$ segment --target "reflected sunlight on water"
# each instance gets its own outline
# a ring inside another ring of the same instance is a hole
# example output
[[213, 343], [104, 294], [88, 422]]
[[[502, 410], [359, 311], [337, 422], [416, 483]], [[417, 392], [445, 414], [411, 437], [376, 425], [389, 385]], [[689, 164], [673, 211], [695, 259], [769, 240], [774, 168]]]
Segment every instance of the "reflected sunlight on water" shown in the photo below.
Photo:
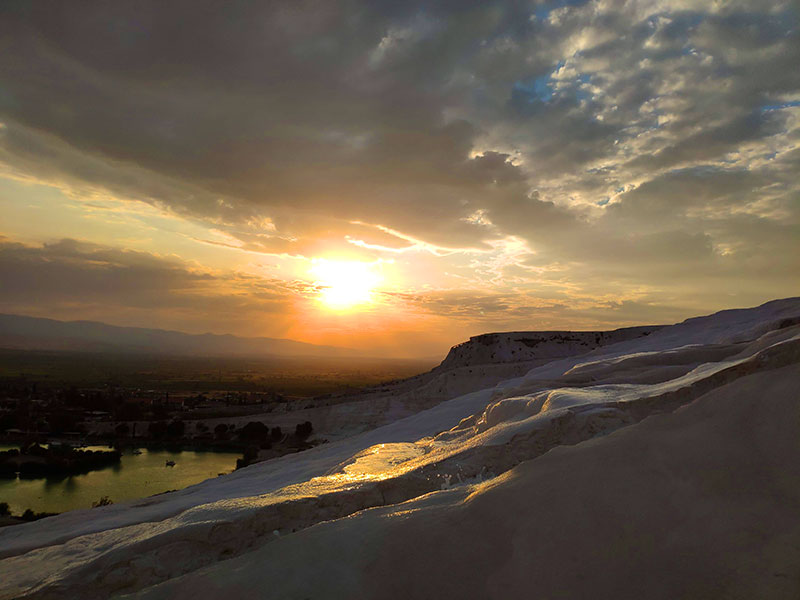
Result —
[[400, 464], [424, 454], [424, 448], [414, 443], [388, 443], [373, 446], [356, 456], [354, 461], [344, 467], [342, 472], [347, 476], [355, 478], [365, 477], [375, 479], [380, 479], [392, 472]]

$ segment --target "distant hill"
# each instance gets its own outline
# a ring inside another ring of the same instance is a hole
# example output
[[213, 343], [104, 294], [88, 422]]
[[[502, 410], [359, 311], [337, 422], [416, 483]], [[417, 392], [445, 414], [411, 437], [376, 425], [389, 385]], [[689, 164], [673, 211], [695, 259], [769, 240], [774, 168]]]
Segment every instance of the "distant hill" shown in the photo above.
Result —
[[174, 331], [133, 327], [120, 327], [92, 321], [65, 321], [16, 315], [0, 314], [0, 348], [35, 350], [136, 353], [191, 356], [248, 356], [252, 357], [271, 356], [344, 357], [360, 355], [358, 351], [347, 348], [309, 344], [287, 339], [260, 337], [238, 337], [233, 335], [201, 334], [190, 334]]

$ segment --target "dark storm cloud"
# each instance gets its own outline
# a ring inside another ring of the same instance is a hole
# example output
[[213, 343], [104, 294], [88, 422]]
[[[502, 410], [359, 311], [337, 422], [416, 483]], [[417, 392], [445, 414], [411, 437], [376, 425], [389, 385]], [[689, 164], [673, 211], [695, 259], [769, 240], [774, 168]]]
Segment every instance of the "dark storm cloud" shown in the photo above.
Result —
[[[597, 291], [616, 282], [661, 288], [701, 274], [726, 291], [771, 277], [767, 288], [780, 292], [798, 253], [800, 50], [797, 7], [792, 2], [631, 2], [600, 0], [592, 2], [422, 2], [115, 3], [4, 2], [0, 24], [0, 121], [0, 158], [10, 170], [67, 184], [105, 187], [117, 194], [166, 206], [183, 216], [209, 221], [254, 251], [312, 254], [319, 236], [349, 236], [373, 244], [386, 243], [379, 228], [371, 239], [361, 223], [380, 225], [437, 246], [486, 252], [494, 240], [516, 235], [534, 252], [520, 268], [556, 266], [561, 281]], [[536, 285], [556, 275], [538, 272], [529, 279]]]

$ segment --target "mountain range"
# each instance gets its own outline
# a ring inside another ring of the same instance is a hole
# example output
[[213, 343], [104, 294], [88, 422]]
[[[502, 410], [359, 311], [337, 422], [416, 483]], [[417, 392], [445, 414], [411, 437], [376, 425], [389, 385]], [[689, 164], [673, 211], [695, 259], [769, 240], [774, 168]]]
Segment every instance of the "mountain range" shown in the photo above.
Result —
[[61, 350], [97, 352], [142, 353], [164, 355], [203, 356], [237, 356], [260, 357], [276, 356], [313, 357], [339, 357], [358, 356], [360, 352], [348, 348], [310, 344], [288, 339], [261, 337], [240, 337], [229, 334], [191, 334], [168, 330], [132, 327], [121, 327], [93, 321], [63, 321], [18, 315], [0, 314], [0, 348], [30, 350]]

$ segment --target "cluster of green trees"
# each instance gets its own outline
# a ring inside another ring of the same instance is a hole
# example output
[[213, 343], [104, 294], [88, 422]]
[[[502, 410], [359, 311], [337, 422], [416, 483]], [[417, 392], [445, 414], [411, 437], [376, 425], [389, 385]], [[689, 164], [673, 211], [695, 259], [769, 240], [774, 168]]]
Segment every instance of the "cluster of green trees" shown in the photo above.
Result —
[[[280, 426], [270, 427], [259, 421], [252, 421], [237, 429], [234, 424], [218, 423], [211, 432], [208, 426], [201, 422], [195, 426], [196, 431], [210, 439], [212, 435], [217, 442], [225, 442], [229, 445], [239, 446], [247, 444], [242, 458], [237, 461], [237, 469], [248, 465], [257, 459], [259, 450], [267, 450], [272, 448], [273, 444], [286, 443], [288, 448], [295, 448], [302, 449], [309, 446], [306, 441], [313, 432], [312, 422], [308, 421], [297, 424], [293, 435], [285, 435]], [[148, 424], [147, 435], [153, 440], [176, 441], [183, 439], [186, 432], [186, 424], [182, 421], [177, 419], [169, 422], [163, 421], [153, 421]], [[131, 433], [130, 426], [126, 423], [121, 423], [114, 429], [118, 437], [125, 437]]]
[[[16, 518], [26, 521], [32, 521], [58, 514], [59, 513], [40, 512], [36, 512], [29, 508]], [[4, 502], [0, 502], [0, 517], [14, 517], [11, 512], [8, 503]]]
[[[273, 442], [284, 441], [284, 435], [279, 426], [271, 429], [263, 423], [251, 421], [236, 432], [241, 441], [252, 442], [245, 450], [241, 459], [237, 459], [236, 468], [241, 468], [250, 464], [256, 460], [260, 449], [270, 449]], [[301, 450], [305, 442], [314, 430], [310, 420], [296, 425], [293, 441]], [[220, 424], [215, 428], [215, 432], [228, 433], [227, 425]]]
[[184, 437], [185, 433], [185, 423], [180, 420], [174, 420], [169, 422], [161, 421], [154, 421], [149, 423], [148, 428], [148, 436], [156, 440], [167, 439], [179, 439]]
[[295, 430], [295, 437], [299, 440], [304, 441], [310, 436], [313, 431], [312, 425], [310, 421], [305, 421], [307, 422], [297, 424]]
[[104, 451], [78, 450], [67, 446], [53, 445], [47, 448], [43, 447], [36, 443], [23, 445], [19, 450], [11, 449], [0, 453], [0, 477], [15, 478], [18, 472], [21, 477], [34, 478], [43, 477], [76, 475], [103, 468], [119, 463], [121, 459], [121, 451]]
[[242, 441], [251, 442], [258, 442], [262, 448], [268, 449], [273, 442], [280, 442], [284, 436], [280, 426], [276, 426], [271, 428], [260, 422], [251, 421], [244, 426], [237, 430], [234, 424], [227, 425], [223, 423], [217, 424], [214, 428], [214, 437], [218, 440], [230, 440], [236, 438]]
[[30, 401], [26, 400], [17, 405], [16, 409], [0, 412], [0, 433], [9, 429], [16, 429], [27, 430], [57, 435], [66, 432], [82, 431], [81, 416], [60, 407], [32, 407]]

